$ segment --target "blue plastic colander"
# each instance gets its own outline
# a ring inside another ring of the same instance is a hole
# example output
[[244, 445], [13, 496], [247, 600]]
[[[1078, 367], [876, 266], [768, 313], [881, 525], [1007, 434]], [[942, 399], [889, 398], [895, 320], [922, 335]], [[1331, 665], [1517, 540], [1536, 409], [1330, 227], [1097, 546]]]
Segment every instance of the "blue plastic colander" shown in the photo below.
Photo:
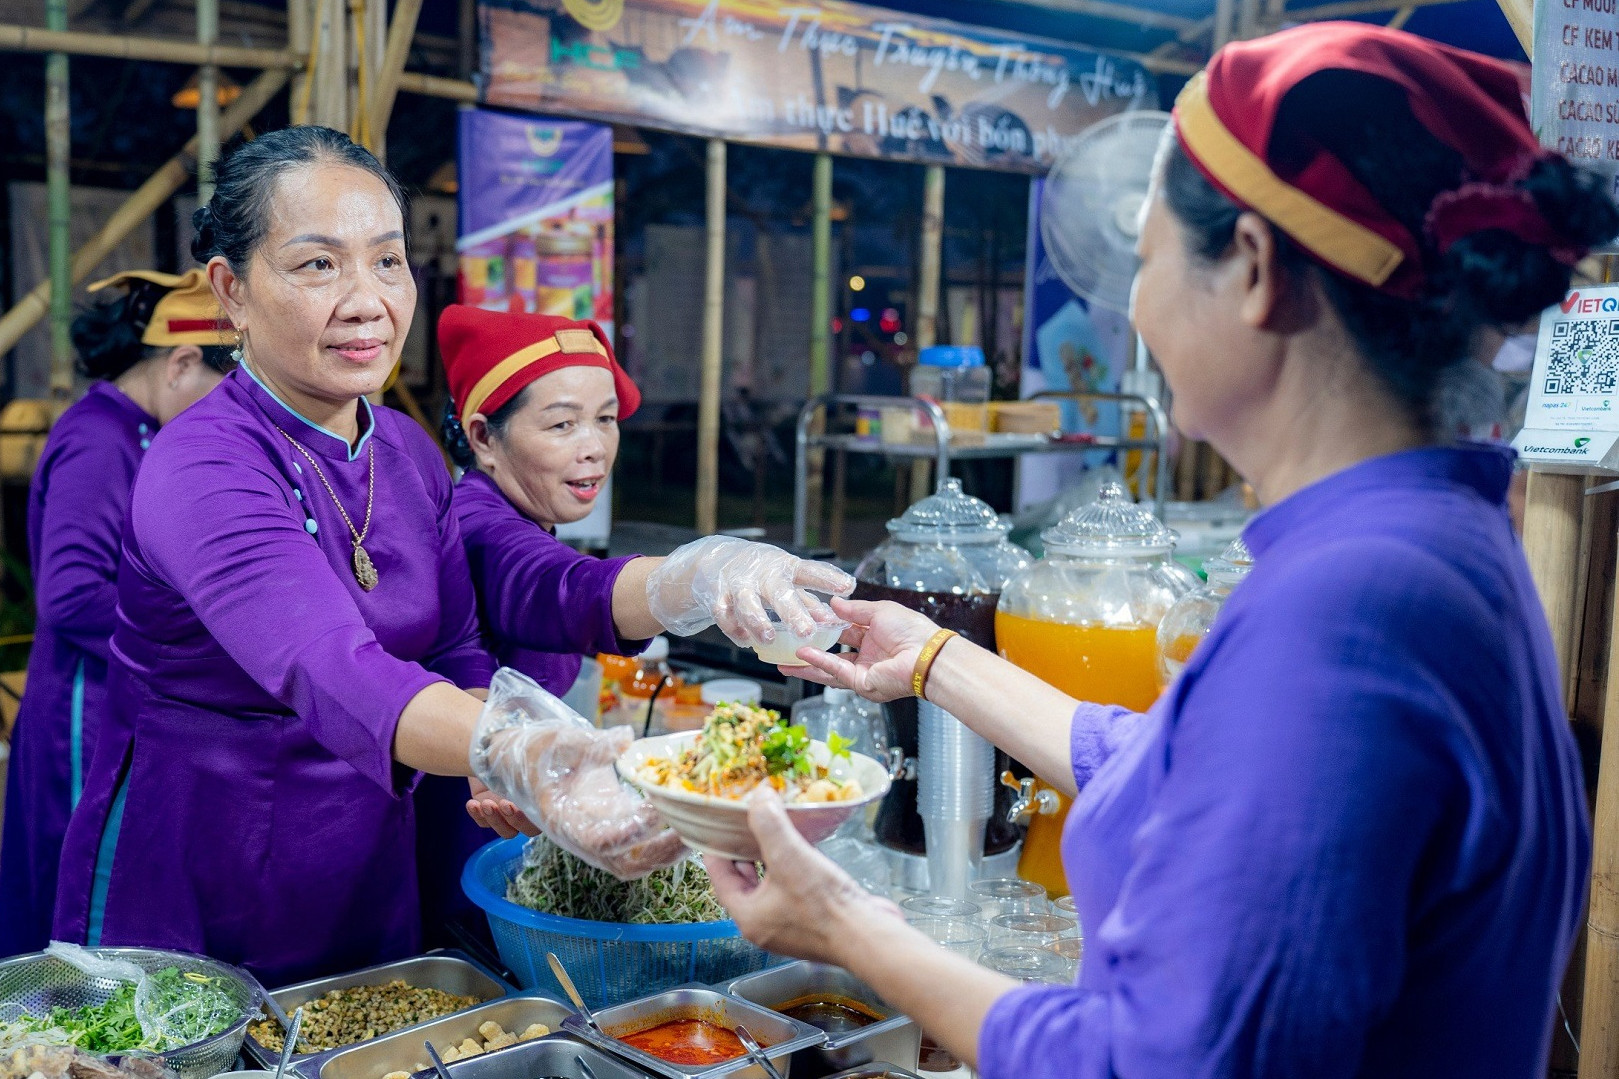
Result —
[[525, 989], [541, 989], [565, 1000], [565, 994], [548, 969], [546, 952], [556, 952], [589, 1007], [607, 1007], [689, 982], [714, 984], [760, 970], [780, 960], [743, 939], [733, 921], [656, 925], [639, 925], [568, 918], [536, 911], [505, 899], [508, 885], [521, 866], [526, 839], [520, 837], [488, 843], [470, 858], [462, 874], [462, 888], [470, 900], [486, 912], [500, 958]]

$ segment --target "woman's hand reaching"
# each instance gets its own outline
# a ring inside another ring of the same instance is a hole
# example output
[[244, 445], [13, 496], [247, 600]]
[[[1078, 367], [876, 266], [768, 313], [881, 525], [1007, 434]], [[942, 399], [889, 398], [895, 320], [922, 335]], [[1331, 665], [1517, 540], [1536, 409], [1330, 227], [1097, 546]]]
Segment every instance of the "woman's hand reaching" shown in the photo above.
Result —
[[920, 651], [940, 627], [925, 616], [889, 601], [872, 602], [831, 599], [832, 611], [852, 624], [840, 641], [856, 649], [854, 653], [834, 654], [805, 647], [797, 655], [811, 666], [807, 672], [803, 667], [780, 668], [784, 673], [825, 685], [849, 689], [872, 701], [885, 702], [912, 695], [912, 675]]

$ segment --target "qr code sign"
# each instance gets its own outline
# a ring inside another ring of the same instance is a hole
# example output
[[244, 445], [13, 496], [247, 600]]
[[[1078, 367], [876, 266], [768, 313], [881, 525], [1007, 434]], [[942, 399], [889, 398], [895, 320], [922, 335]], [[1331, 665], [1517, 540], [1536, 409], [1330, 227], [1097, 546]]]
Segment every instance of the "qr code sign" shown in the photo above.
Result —
[[1543, 392], [1548, 395], [1596, 394], [1614, 394], [1619, 387], [1619, 320], [1602, 320], [1559, 321], [1553, 324]]

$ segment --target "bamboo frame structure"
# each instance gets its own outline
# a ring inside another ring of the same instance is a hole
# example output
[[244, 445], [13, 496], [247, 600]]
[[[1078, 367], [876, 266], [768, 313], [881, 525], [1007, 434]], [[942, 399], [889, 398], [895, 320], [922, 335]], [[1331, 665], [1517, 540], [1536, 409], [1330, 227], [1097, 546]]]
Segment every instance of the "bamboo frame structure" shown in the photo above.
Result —
[[[141, 223], [190, 179], [200, 141], [194, 135], [180, 152], [159, 169], [114, 212], [96, 235], [72, 256], [70, 287], [79, 283]], [[221, 116], [221, 128], [232, 132], [248, 122], [289, 82], [288, 70], [270, 70], [253, 80]], [[0, 355], [8, 350], [49, 311], [53, 288], [49, 279], [34, 288], [0, 318]]]
[[[942, 165], [928, 165], [924, 174], [918, 278], [917, 315], [914, 338], [918, 352], [937, 344], [937, 327], [940, 293], [945, 185], [945, 173]], [[930, 461], [918, 459], [911, 464], [909, 501], [913, 503], [930, 494]]]
[[[812, 249], [810, 355], [809, 395], [813, 397], [830, 392], [830, 296], [831, 226], [833, 159], [831, 155], [823, 151], [815, 156], [812, 172]], [[811, 546], [819, 542], [824, 482], [824, 450], [816, 446], [811, 452], [806, 495], [808, 507], [808, 538]], [[824, 414], [816, 413], [816, 434], [824, 430]]]
[[220, 66], [265, 69], [290, 69], [301, 65], [304, 57], [291, 50], [214, 45], [207, 46], [187, 41], [131, 36], [115, 36], [14, 25], [0, 25], [0, 51], [38, 52], [174, 63], [197, 66], [212, 64]]
[[701, 375], [698, 420], [698, 447], [696, 505], [696, 530], [706, 536], [717, 531], [718, 469], [718, 449], [723, 366], [723, 330], [725, 259], [726, 144], [722, 138], [707, 140], [706, 173], [706, 256], [701, 347]]

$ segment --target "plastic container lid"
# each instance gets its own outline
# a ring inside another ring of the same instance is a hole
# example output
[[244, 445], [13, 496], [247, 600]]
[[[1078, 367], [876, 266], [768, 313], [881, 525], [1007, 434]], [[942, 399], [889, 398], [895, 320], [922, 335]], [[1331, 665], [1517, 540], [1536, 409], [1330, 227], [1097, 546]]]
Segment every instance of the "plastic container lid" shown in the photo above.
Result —
[[838, 687], [825, 687], [822, 695], [827, 705], [838, 705], [853, 702], [856, 698], [856, 694], [851, 690]]
[[905, 542], [951, 544], [992, 542], [1003, 539], [1010, 530], [1009, 523], [1002, 520], [986, 502], [963, 493], [959, 478], [945, 479], [944, 489], [915, 503], [898, 518], [888, 521], [887, 528], [895, 538]]
[[710, 706], [725, 702], [752, 705], [758, 705], [762, 700], [762, 687], [760, 683], [745, 679], [716, 679], [702, 683], [700, 687], [702, 703]]
[[648, 662], [660, 662], [668, 659], [670, 648], [668, 638], [659, 635], [652, 638], [645, 650], [638, 655], [637, 659]]
[[920, 351], [918, 362], [924, 366], [957, 368], [972, 367], [984, 367], [986, 362], [983, 350], [976, 346], [931, 346]]
[[1178, 536], [1150, 511], [1134, 503], [1122, 483], [1110, 482], [1102, 487], [1095, 502], [1075, 509], [1057, 524], [1043, 531], [1041, 537], [1048, 553], [1101, 557], [1132, 557], [1166, 553], [1174, 549]]

